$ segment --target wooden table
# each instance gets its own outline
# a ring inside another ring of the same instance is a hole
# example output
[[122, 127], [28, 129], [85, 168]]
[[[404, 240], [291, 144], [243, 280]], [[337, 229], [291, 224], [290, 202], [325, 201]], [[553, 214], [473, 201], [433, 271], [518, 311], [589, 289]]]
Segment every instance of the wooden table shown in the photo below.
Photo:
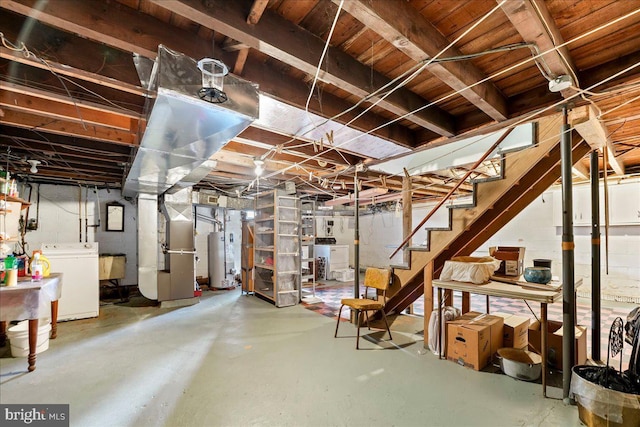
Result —
[[53, 273], [47, 277], [35, 282], [26, 277], [19, 279], [17, 286], [7, 287], [0, 287], [0, 346], [6, 344], [6, 321], [29, 319], [29, 344], [28, 367], [29, 372], [35, 370], [37, 340], [39, 319], [49, 317], [51, 318], [51, 339], [55, 339], [57, 335], [57, 323], [58, 301], [61, 296], [62, 284], [62, 273]]
[[[442, 312], [442, 289], [446, 290], [466, 292], [475, 294], [486, 295], [488, 305], [488, 297], [492, 296], [505, 298], [520, 299], [528, 301], [539, 302], [541, 307], [541, 338], [542, 378], [543, 394], [546, 398], [547, 368], [547, 335], [548, 331], [547, 314], [547, 304], [556, 302], [562, 299], [563, 294], [561, 285], [550, 290], [540, 290], [526, 287], [526, 286], [493, 281], [480, 285], [464, 282], [433, 280], [433, 286], [437, 288], [438, 292], [438, 340], [440, 352], [439, 357], [442, 358], [442, 330], [441, 326]], [[576, 289], [582, 282], [581, 278], [576, 284]]]

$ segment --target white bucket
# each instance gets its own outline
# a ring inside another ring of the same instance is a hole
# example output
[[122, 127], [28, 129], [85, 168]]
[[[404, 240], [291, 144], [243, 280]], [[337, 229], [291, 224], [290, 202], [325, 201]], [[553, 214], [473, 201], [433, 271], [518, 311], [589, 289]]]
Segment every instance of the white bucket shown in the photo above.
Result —
[[[12, 357], [27, 357], [29, 353], [29, 321], [25, 320], [7, 329], [7, 336], [10, 342]], [[38, 329], [36, 349], [36, 354], [44, 351], [49, 348], [49, 333], [51, 329], [50, 319], [40, 319]]]

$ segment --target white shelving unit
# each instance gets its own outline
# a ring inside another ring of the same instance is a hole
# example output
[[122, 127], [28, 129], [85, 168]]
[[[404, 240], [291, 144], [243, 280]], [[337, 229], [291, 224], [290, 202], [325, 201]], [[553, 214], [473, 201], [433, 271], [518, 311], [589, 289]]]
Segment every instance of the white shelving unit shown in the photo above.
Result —
[[300, 236], [300, 211], [298, 198], [277, 190], [262, 193], [256, 196], [255, 212], [254, 247], [254, 293], [272, 301], [278, 308], [297, 304], [300, 300], [301, 271]]
[[315, 209], [315, 201], [301, 201], [301, 252], [302, 256], [301, 263], [301, 281], [302, 301], [309, 304], [323, 302], [316, 295], [315, 289], [316, 285], [316, 266], [315, 243], [316, 232]]

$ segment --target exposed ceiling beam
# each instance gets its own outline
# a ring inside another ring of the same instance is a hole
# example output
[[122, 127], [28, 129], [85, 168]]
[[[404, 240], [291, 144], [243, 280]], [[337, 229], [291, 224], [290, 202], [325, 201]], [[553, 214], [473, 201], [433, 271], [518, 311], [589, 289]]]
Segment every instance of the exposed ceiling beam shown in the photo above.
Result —
[[4, 116], [0, 118], [0, 124], [4, 124], [21, 128], [33, 130], [41, 130], [61, 135], [65, 135], [102, 141], [132, 145], [138, 145], [138, 138], [137, 133], [128, 132], [96, 125], [85, 125], [54, 118], [49, 118], [18, 111], [10, 110], [4, 110]]
[[[8, 0], [0, 5], [26, 16], [34, 16], [45, 24], [66, 30], [71, 30], [85, 38], [107, 44], [121, 50], [138, 53], [155, 59], [158, 45], [172, 39], [173, 44], [168, 46], [178, 50], [177, 46], [186, 47], [182, 52], [194, 58], [199, 58], [211, 55], [211, 44], [197, 38], [192, 34], [174, 27], [167, 27], [165, 23], [149, 16], [113, 3], [87, 2], [73, 2], [75, 7], [56, 8], [46, 3], [40, 12], [29, 8], [37, 2], [26, 0]], [[241, 78], [258, 83], [261, 91], [296, 107], [304, 109], [309, 89], [304, 83], [293, 80], [272, 65], [252, 59], [249, 54]], [[414, 147], [415, 137], [409, 129], [397, 123], [385, 126], [389, 120], [369, 111], [353, 123], [351, 127], [365, 132], [376, 129], [372, 134], [406, 147]], [[53, 71], [135, 94], [147, 94], [143, 88], [84, 71], [80, 59], [69, 55], [59, 58], [60, 64], [48, 63], [54, 66]], [[350, 103], [326, 93], [322, 97], [322, 106], [314, 96], [308, 110], [324, 117], [334, 116], [354, 106]], [[23, 62], [47, 70], [47, 66], [36, 59], [26, 59], [1, 47], [0, 52], [9, 59]], [[234, 63], [238, 56], [219, 49], [218, 56], [226, 63]], [[364, 110], [357, 108], [335, 120], [344, 124]], [[132, 60], [127, 64], [110, 64], [114, 68], [122, 69], [126, 66], [132, 67]], [[97, 21], [94, 28], [84, 28], [93, 24], [86, 16], [93, 16]], [[98, 69], [101, 63], [91, 65], [86, 64], [87, 69]], [[108, 37], [102, 36], [96, 28], [109, 33]], [[68, 41], [69, 36], [61, 33], [60, 38]], [[136, 22], [136, 28], [132, 29], [128, 22]], [[429, 132], [427, 137], [433, 138], [435, 133]], [[96, 45], [94, 50], [101, 50], [100, 46]], [[226, 39], [236, 44], [236, 40]]]
[[133, 85], [128, 83], [98, 74], [61, 64], [48, 60], [44, 62], [31, 57], [26, 57], [19, 53], [13, 52], [4, 47], [0, 47], [0, 58], [9, 60], [56, 73], [57, 74], [78, 79], [134, 94], [144, 96], [148, 94], [148, 91], [140, 86]]
[[7, 83], [0, 81], [0, 104], [8, 109], [36, 114], [52, 118], [56, 118], [81, 123], [103, 126], [125, 131], [138, 131], [141, 120], [140, 116], [125, 112], [111, 107], [74, 99], [69, 97], [24, 86]]
[[[311, 98], [308, 110], [323, 117], [335, 117], [334, 122], [345, 124], [350, 121], [349, 127], [362, 131], [392, 142], [404, 147], [411, 148], [415, 146], [416, 139], [414, 133], [406, 127], [396, 123], [389, 125], [387, 119], [370, 111], [363, 115], [364, 108], [353, 108], [353, 104], [328, 93], [322, 93], [322, 102], [316, 97]], [[268, 65], [249, 56], [245, 65], [242, 78], [259, 83], [260, 91], [288, 104], [304, 109], [308, 95], [308, 86], [302, 82], [290, 78], [284, 73]], [[432, 132], [424, 130], [431, 139], [438, 136]]]
[[572, 125], [586, 142], [594, 149], [601, 149], [606, 146], [608, 154], [607, 160], [617, 175], [624, 175], [624, 166], [616, 157], [615, 147], [612, 143], [606, 128], [598, 118], [598, 114], [592, 106], [588, 106], [577, 110], [573, 115]]
[[[440, 53], [442, 49], [451, 43], [430, 23], [405, 2], [382, 0], [354, 0], [344, 2], [343, 8], [358, 20], [380, 35], [415, 61], [419, 63], [434, 57]], [[461, 62], [432, 63], [427, 70], [455, 90], [496, 121], [504, 121], [508, 116], [507, 100], [492, 82], [477, 83], [486, 79], [486, 75], [468, 61]], [[451, 47], [439, 57], [451, 57], [460, 56], [461, 52], [455, 47]], [[333, 0], [338, 5], [341, 0]], [[472, 85], [476, 85], [471, 88], [466, 88]]]
[[[539, 59], [543, 67], [547, 67], [551, 78], [563, 75], [568, 75], [575, 79], [576, 71], [567, 46], [555, 47], [564, 44], [564, 40], [544, 2], [540, 0], [511, 0], [500, 4], [502, 9], [515, 28], [520, 34], [525, 42], [535, 43], [541, 52], [548, 52]], [[564, 96], [568, 96], [576, 92], [572, 90], [566, 90], [562, 92]], [[580, 83], [574, 81], [575, 86]]]
[[583, 162], [579, 161], [572, 166], [572, 169], [573, 173], [583, 179], [588, 180], [590, 177], [589, 169]]
[[258, 23], [268, 4], [269, 0], [254, 0], [247, 18], [247, 24], [254, 25]]
[[63, 30], [77, 34], [83, 37], [116, 47], [126, 52], [134, 52], [152, 59], [156, 57], [159, 43], [194, 58], [203, 58], [202, 52], [211, 52], [211, 43], [195, 34], [167, 24], [148, 15], [115, 2], [102, 2], [70, 0], [65, 1], [65, 7], [61, 7], [57, 2], [43, 2], [36, 0], [3, 0], [1, 6], [7, 9]]
[[243, 70], [249, 53], [249, 48], [245, 48], [238, 51], [237, 56], [232, 72], [237, 75], [241, 76], [243, 74]]
[[[323, 50], [325, 42], [320, 38], [274, 13], [266, 10], [261, 19], [260, 25], [252, 26], [246, 23], [244, 8], [242, 2], [219, 0], [208, 0], [205, 4], [197, 0], [150, 0], [151, 2], [204, 26], [215, 30], [248, 46], [311, 75], [315, 75], [320, 54]], [[337, 48], [329, 47], [327, 53], [320, 79], [350, 92], [359, 97], [364, 98], [370, 95], [374, 90], [387, 84], [390, 80], [381, 74], [373, 72], [373, 79], [371, 69]], [[436, 106], [408, 115], [406, 119], [442, 135], [451, 136], [455, 133], [454, 118]], [[428, 102], [406, 88], [400, 88], [377, 105], [398, 115], [405, 115]], [[372, 102], [380, 99], [373, 97]]]

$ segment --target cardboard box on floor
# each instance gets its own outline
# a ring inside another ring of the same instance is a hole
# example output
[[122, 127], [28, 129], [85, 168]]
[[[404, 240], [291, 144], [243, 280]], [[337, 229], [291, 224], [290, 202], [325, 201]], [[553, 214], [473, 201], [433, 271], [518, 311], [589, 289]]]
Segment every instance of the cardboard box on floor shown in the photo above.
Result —
[[499, 247], [490, 247], [489, 252], [490, 256], [502, 261], [500, 267], [495, 273], [499, 275], [512, 276], [519, 276], [523, 274], [524, 268], [524, 261], [525, 247], [497, 246]]
[[[562, 335], [563, 331], [562, 322], [548, 320], [547, 349], [548, 347], [547, 355], [548, 365], [558, 370], [562, 370], [562, 358], [563, 354]], [[586, 343], [587, 339], [586, 328], [582, 326], [576, 326], [575, 333], [575, 365], [581, 365], [586, 363], [587, 357]], [[537, 352], [541, 352], [541, 327], [539, 321], [533, 321], [529, 327], [529, 342]]]
[[530, 320], [528, 317], [515, 315], [506, 313], [492, 313], [492, 315], [503, 317], [504, 321], [503, 332], [503, 347], [510, 347], [527, 350], [528, 345], [528, 331]]
[[491, 362], [495, 352], [503, 346], [503, 317], [496, 316], [474, 312], [469, 312], [454, 320], [447, 322], [446, 356], [448, 360], [479, 371]]

